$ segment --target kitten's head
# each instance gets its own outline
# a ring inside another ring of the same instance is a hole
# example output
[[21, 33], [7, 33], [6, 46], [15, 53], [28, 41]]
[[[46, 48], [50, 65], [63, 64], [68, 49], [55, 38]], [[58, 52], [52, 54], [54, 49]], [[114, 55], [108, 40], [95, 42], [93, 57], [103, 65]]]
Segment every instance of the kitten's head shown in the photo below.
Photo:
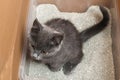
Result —
[[37, 18], [34, 22], [30, 32], [30, 35], [28, 39], [29, 39], [29, 46], [31, 51], [30, 55], [33, 59], [38, 60], [40, 60], [44, 57], [48, 57], [53, 56], [60, 50], [62, 43], [63, 38], [63, 34], [45, 25], [41, 25], [38, 21]]

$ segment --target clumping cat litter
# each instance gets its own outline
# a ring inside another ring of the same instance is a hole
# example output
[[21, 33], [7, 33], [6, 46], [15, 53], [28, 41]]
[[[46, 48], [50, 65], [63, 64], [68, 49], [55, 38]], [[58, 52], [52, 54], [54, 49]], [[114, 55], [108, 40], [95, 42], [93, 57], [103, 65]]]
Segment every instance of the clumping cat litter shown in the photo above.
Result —
[[[62, 71], [62, 70], [58, 72], [51, 72], [45, 65], [38, 63], [35, 62], [31, 60], [30, 59], [29, 66], [27, 66], [28, 72], [25, 76], [25, 80], [115, 80], [114, 77], [114, 70], [112, 54], [112, 50], [111, 29], [111, 22], [110, 20], [108, 27], [100, 33], [93, 37], [88, 41], [84, 44], [83, 48], [84, 56], [81, 62], [73, 71], [72, 74], [68, 75], [64, 75], [64, 74]], [[93, 25], [99, 22], [102, 18], [103, 17], [101, 12], [98, 6], [91, 6], [87, 11], [83, 13], [79, 13], [73, 12], [72, 13], [66, 12], [60, 12], [55, 5], [49, 4], [42, 4], [36, 7], [36, 16], [40, 22], [40, 23], [44, 23], [49, 20], [55, 18], [61, 18], [66, 19], [72, 22], [80, 32]], [[108, 11], [110, 12], [109, 9]]]

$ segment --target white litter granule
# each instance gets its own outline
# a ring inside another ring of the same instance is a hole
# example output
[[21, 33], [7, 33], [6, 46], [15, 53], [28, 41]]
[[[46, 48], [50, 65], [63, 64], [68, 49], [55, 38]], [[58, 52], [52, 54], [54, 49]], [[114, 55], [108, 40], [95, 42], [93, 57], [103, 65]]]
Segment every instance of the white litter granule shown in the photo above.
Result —
[[[26, 75], [25, 80], [115, 80], [114, 75], [114, 67], [113, 62], [112, 51], [111, 44], [112, 46], [111, 35], [111, 20], [107, 28], [100, 33], [95, 36], [85, 43], [83, 47], [84, 56], [81, 62], [75, 69], [72, 74], [71, 74], [67, 76], [63, 74], [62, 70], [58, 72], [51, 72], [45, 65], [38, 63], [36, 63], [32, 61], [30, 62], [29, 71], [28, 75]], [[87, 28], [99, 22], [102, 18], [103, 17], [101, 12], [98, 6], [93, 6], [88, 9], [87, 12], [83, 13], [73, 13], [61, 12], [57, 9], [55, 5], [49, 4], [41, 4], [43, 5], [39, 5], [36, 9], [36, 12], [37, 16], [36, 16], [41, 23], [44, 23], [49, 20], [55, 18], [62, 18], [70, 20], [75, 26], [76, 26], [77, 30], [82, 31]]]

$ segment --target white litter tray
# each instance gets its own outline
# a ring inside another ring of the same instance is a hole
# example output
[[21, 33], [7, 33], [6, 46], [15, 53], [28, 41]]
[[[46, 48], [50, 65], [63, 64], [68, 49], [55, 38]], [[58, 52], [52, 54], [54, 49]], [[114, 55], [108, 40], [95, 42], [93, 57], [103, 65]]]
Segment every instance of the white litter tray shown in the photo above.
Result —
[[56, 6], [49, 4], [46, 5], [44, 4], [37, 6], [36, 7], [36, 2], [33, 0], [31, 0], [30, 3], [29, 13], [28, 15], [26, 31], [26, 38], [23, 52], [21, 65], [20, 68], [19, 75], [20, 80], [115, 80], [114, 77], [114, 67], [112, 54], [112, 50], [111, 45], [112, 45], [111, 34], [111, 20], [107, 28], [100, 33], [95, 36], [85, 43], [83, 47], [84, 56], [83, 59], [71, 74], [67, 76], [63, 74], [62, 70], [58, 72], [52, 72], [44, 65], [40, 63], [35, 62], [31, 60], [30, 60], [28, 56], [26, 56], [27, 50], [27, 37], [29, 33], [30, 29], [35, 18], [37, 17], [40, 22], [43, 23], [52, 18], [61, 17], [59, 18], [64, 18], [69, 20], [76, 26], [77, 30], [81, 31], [97, 23], [102, 19], [102, 15], [100, 11], [98, 6], [93, 6], [88, 9], [87, 12], [83, 13], [78, 13], [60, 12], [56, 7]]

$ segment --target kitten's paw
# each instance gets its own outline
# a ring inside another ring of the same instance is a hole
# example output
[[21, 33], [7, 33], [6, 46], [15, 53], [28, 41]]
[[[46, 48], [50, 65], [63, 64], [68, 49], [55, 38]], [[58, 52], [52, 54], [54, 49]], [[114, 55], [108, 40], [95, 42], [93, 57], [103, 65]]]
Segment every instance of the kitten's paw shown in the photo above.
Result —
[[63, 68], [63, 72], [65, 75], [69, 75], [73, 73], [69, 70]]
[[46, 64], [51, 71], [56, 72], [61, 70], [61, 68], [57, 68], [50, 66], [52, 65]]
[[62, 69], [52, 67], [48, 67], [51, 71], [56, 72], [61, 70]]
[[63, 71], [65, 75], [70, 75], [73, 68], [71, 64], [69, 63], [65, 64], [63, 67]]

